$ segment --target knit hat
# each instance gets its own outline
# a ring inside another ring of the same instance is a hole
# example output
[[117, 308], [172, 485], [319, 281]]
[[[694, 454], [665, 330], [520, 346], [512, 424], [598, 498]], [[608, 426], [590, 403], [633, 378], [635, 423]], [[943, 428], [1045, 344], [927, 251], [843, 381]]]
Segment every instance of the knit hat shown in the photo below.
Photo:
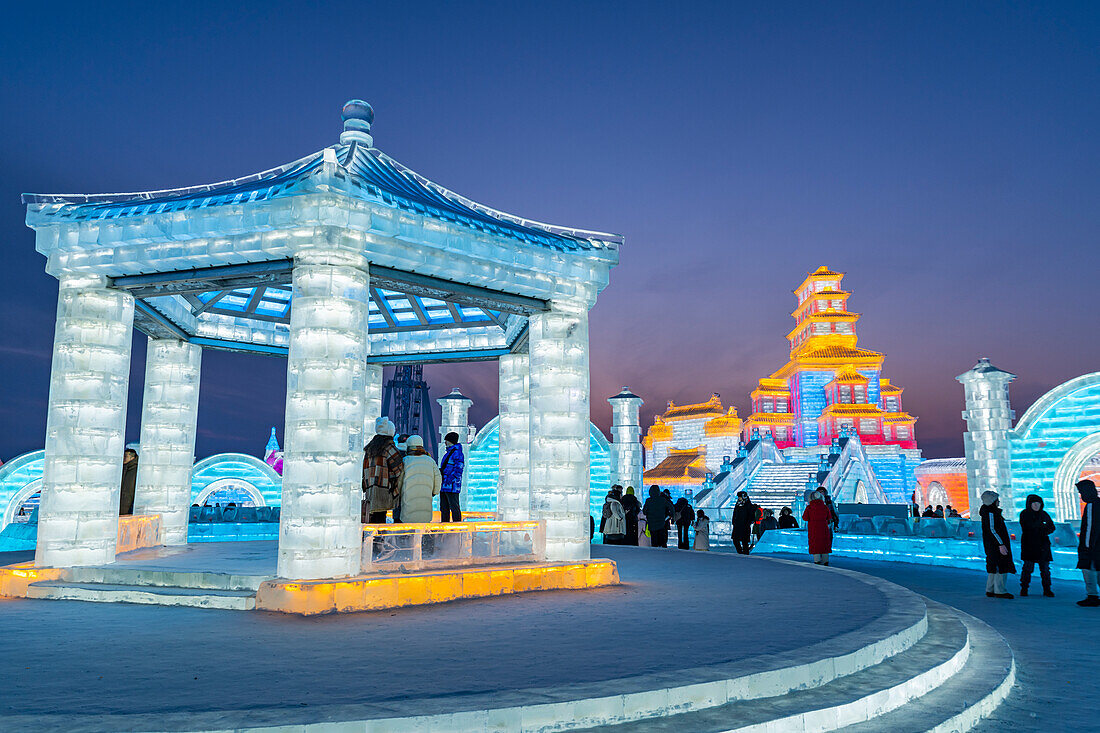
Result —
[[393, 437], [396, 431], [394, 424], [390, 421], [388, 417], [381, 417], [376, 419], [375, 424], [375, 432], [378, 434]]
[[990, 506], [994, 504], [1000, 497], [996, 491], [988, 490], [981, 493], [981, 500], [983, 505]]
[[410, 449], [413, 448], [423, 448], [424, 444], [423, 439], [418, 435], [410, 435], [406, 442], [406, 447]]

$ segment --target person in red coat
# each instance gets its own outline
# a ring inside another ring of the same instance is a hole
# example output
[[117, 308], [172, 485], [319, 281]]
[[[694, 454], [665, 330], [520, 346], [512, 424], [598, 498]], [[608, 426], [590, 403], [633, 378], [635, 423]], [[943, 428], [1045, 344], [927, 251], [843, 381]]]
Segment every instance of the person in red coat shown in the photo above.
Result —
[[832, 530], [831, 526], [833, 514], [824, 501], [821, 492], [815, 491], [811, 495], [811, 500], [804, 511], [802, 517], [807, 527], [809, 552], [813, 557], [815, 564], [829, 565], [828, 557], [831, 552]]

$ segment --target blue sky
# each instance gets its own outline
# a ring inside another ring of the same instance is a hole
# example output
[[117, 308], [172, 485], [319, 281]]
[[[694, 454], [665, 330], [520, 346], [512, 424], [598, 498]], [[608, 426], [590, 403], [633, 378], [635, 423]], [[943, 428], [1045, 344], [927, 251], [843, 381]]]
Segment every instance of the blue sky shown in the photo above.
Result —
[[[606, 398], [626, 384], [646, 399], [646, 417], [666, 403], [702, 400], [715, 390], [746, 414], [752, 384], [785, 362], [794, 286], [821, 263], [846, 273], [863, 346], [887, 353], [884, 374], [902, 387], [927, 456], [961, 455], [962, 388], [953, 379], [983, 355], [1020, 376], [1012, 389], [1018, 414], [1044, 390], [1100, 365], [1096, 296], [1099, 249], [1100, 6], [1094, 3], [336, 3], [272, 4], [26, 4], [10, 9], [0, 35], [0, 224], [6, 257], [0, 280], [0, 459], [42, 446], [56, 288], [25, 224], [19, 193], [142, 190], [209, 182], [247, 174], [298, 158], [337, 140], [342, 102], [360, 96], [375, 105], [375, 145], [415, 170], [473, 199], [532, 218], [623, 233], [622, 261], [592, 314], [593, 418], [602, 426], [609, 420]], [[282, 425], [285, 362], [256, 356], [205, 354], [198, 453], [262, 450], [270, 425]], [[475, 399], [474, 422], [495, 416], [496, 367], [480, 364], [428, 369], [436, 396], [457, 385]], [[134, 352], [129, 438], [137, 437], [144, 352], [140, 337]]]

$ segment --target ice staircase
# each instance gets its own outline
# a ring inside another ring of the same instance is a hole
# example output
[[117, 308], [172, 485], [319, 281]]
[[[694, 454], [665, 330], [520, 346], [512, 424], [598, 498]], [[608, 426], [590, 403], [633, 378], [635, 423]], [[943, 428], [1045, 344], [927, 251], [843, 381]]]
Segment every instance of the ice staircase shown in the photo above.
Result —
[[820, 684], [777, 695], [735, 700], [722, 705], [662, 717], [580, 729], [594, 733], [617, 733], [691, 731], [701, 733], [770, 733], [782, 731], [845, 731], [849, 733], [901, 733], [967, 731], [990, 714], [1006, 696], [1016, 680], [1013, 654], [1003, 638], [983, 621], [946, 606], [927, 601], [927, 633], [909, 648], [863, 670]]
[[887, 582], [845, 570], [819, 568], [815, 572], [851, 573], [878, 587], [887, 597], [889, 608], [881, 617], [854, 631], [801, 649], [764, 655], [750, 660], [534, 691], [533, 695], [511, 695], [513, 707], [500, 707], [501, 695], [432, 701], [432, 705], [451, 706], [451, 712], [436, 714], [422, 706], [417, 717], [385, 717], [362, 720], [365, 730], [466, 731], [510, 730], [543, 733], [568, 730], [595, 733], [768, 733], [838, 731], [853, 733], [967, 732], [996, 709], [1014, 686], [1016, 670], [1012, 651], [1000, 634], [979, 619]]
[[783, 507], [791, 505], [795, 496], [805, 490], [809, 476], [817, 474], [817, 463], [762, 463], [750, 477], [745, 489], [754, 503], [765, 508], [770, 508], [777, 511]]
[[208, 572], [182, 572], [166, 570], [140, 570], [107, 566], [67, 568], [59, 579], [33, 582], [27, 588], [27, 598], [100, 602], [150, 604], [238, 610], [251, 610], [255, 608], [255, 599], [259, 585], [270, 576], [225, 574]]

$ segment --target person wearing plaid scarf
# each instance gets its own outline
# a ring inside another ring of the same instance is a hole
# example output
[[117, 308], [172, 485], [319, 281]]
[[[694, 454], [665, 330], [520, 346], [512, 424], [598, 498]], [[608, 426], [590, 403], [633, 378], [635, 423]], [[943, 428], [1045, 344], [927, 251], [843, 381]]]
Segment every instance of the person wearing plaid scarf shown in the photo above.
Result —
[[361, 521], [372, 523], [386, 523], [386, 512], [394, 508], [396, 499], [400, 492], [401, 480], [403, 472], [403, 459], [394, 442], [395, 427], [389, 419], [383, 417], [376, 420], [376, 434], [364, 448], [363, 477], [362, 485], [363, 495], [361, 507]]

